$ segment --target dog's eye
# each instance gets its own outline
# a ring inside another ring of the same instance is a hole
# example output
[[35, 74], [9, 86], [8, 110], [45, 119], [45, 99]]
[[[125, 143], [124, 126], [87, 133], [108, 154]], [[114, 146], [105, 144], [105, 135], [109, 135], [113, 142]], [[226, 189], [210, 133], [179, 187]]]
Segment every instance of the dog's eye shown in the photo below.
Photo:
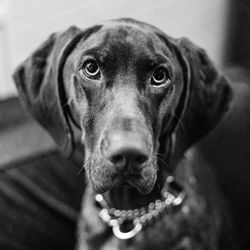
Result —
[[160, 67], [156, 69], [153, 74], [151, 80], [151, 84], [156, 87], [160, 87], [165, 85], [170, 82], [170, 77], [169, 73], [167, 69], [163, 67]]
[[81, 68], [80, 73], [85, 75], [87, 77], [92, 79], [96, 79], [100, 77], [100, 69], [96, 62], [93, 60], [87, 60], [84, 64], [82, 70]]

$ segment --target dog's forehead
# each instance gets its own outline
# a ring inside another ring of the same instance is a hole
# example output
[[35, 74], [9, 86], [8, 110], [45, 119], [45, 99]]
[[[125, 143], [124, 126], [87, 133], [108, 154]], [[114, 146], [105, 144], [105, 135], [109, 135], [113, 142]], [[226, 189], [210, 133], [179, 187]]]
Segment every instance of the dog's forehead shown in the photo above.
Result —
[[[171, 50], [157, 34], [155, 30], [149, 26], [142, 26], [135, 23], [117, 22], [110, 22], [102, 25], [100, 29], [94, 31], [93, 33], [89, 35], [87, 39], [81, 42], [79, 46], [84, 54], [90, 52], [96, 53], [99, 57], [103, 58], [111, 56], [115, 57], [119, 57], [130, 54], [132, 54], [134, 58], [138, 56], [141, 58], [146, 57], [150, 60], [154, 60], [156, 56], [164, 55], [169, 56], [172, 54]], [[120, 53], [123, 52], [123, 55]]]

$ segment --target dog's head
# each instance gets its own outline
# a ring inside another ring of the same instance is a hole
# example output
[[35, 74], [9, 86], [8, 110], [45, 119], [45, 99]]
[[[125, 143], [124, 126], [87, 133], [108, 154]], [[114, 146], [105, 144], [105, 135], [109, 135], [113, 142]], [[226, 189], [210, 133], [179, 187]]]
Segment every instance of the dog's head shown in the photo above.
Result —
[[[129, 19], [119, 19], [83, 30], [73, 27], [62, 33], [54, 34], [28, 59], [15, 72], [14, 77], [22, 99], [32, 114], [51, 134], [60, 147], [69, 154], [73, 149], [73, 138], [70, 119], [82, 130], [82, 141], [85, 147], [85, 164], [86, 172], [93, 187], [98, 192], [104, 192], [117, 185], [126, 184], [134, 186], [143, 194], [150, 192], [154, 187], [158, 171], [173, 167], [168, 160], [172, 156], [172, 162], [176, 161], [186, 148], [196, 141], [213, 128], [220, 119], [227, 108], [230, 95], [230, 90], [226, 81], [215, 69], [203, 50], [197, 47], [186, 39], [174, 39], [167, 36], [155, 27]], [[175, 136], [175, 148], [171, 150], [171, 139]]]

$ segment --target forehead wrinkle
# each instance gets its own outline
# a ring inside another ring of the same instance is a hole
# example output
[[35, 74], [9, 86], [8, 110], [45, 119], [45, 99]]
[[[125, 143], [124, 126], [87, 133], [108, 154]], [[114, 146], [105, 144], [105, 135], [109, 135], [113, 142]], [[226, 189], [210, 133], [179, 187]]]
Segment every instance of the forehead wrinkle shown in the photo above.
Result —
[[171, 58], [172, 54], [171, 48], [168, 47], [157, 35], [152, 32], [143, 30], [130, 27], [131, 28], [130, 32], [126, 33], [128, 34], [125, 41], [129, 41], [128, 42], [133, 48], [133, 58], [138, 60], [139, 61], [144, 60], [142, 61], [147, 61], [147, 63], [155, 65], [168, 62], [168, 59]]
[[[103, 62], [111, 57], [114, 59], [115, 57], [120, 58], [124, 56], [124, 54], [128, 52], [130, 50], [128, 45], [130, 45], [125, 41], [124, 33], [121, 37], [121, 34], [119, 30], [114, 31], [109, 29], [102, 29], [102, 30], [90, 36], [87, 40], [82, 43], [81, 43], [79, 47], [82, 48], [82, 56], [91, 55]], [[122, 53], [123, 55], [119, 55]]]
[[151, 50], [160, 51], [165, 53], [163, 54], [170, 56], [172, 53], [172, 49], [168, 46], [164, 42], [161, 37], [161, 34], [159, 30], [152, 26], [148, 27], [150, 25], [144, 25], [143, 23], [137, 24], [139, 23], [132, 23], [114, 22], [116, 23], [111, 22], [111, 26], [110, 24], [104, 26], [104, 29], [116, 35], [117, 35], [118, 33], [121, 38], [121, 34], [126, 34], [126, 37], [123, 36], [123, 41], [127, 41], [133, 43], [131, 44], [136, 44], [143, 45]]
[[137, 49], [137, 57], [136, 64], [139, 71], [145, 70], [146, 72], [153, 69], [161, 64], [171, 64], [170, 60], [171, 56], [171, 53], [169, 49], [164, 46], [160, 40], [153, 36], [151, 36], [144, 42], [139, 44], [139, 49]]
[[91, 56], [95, 59], [103, 59], [101, 58], [108, 54], [105, 50], [106, 46], [105, 45], [107, 42], [108, 38], [108, 34], [101, 29], [99, 31], [95, 33], [90, 35], [85, 41], [84, 37], [79, 43], [75, 51], [79, 52], [75, 55], [75, 68], [77, 69], [82, 67], [83, 58], [87, 56]]

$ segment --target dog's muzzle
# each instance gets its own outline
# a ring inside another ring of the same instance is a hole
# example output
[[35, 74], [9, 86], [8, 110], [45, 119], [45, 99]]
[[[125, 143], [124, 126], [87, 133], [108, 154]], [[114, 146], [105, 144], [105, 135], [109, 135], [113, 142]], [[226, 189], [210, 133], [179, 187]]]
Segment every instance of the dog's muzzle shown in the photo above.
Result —
[[118, 130], [108, 132], [101, 142], [101, 152], [105, 162], [113, 169], [113, 173], [115, 173], [115, 178], [114, 182], [117, 182], [117, 184], [125, 184], [130, 185], [135, 187], [142, 193], [146, 193], [150, 192], [153, 188], [156, 178], [156, 169], [152, 161], [152, 144], [149, 140], [149, 138], [139, 131], [135, 132]]

